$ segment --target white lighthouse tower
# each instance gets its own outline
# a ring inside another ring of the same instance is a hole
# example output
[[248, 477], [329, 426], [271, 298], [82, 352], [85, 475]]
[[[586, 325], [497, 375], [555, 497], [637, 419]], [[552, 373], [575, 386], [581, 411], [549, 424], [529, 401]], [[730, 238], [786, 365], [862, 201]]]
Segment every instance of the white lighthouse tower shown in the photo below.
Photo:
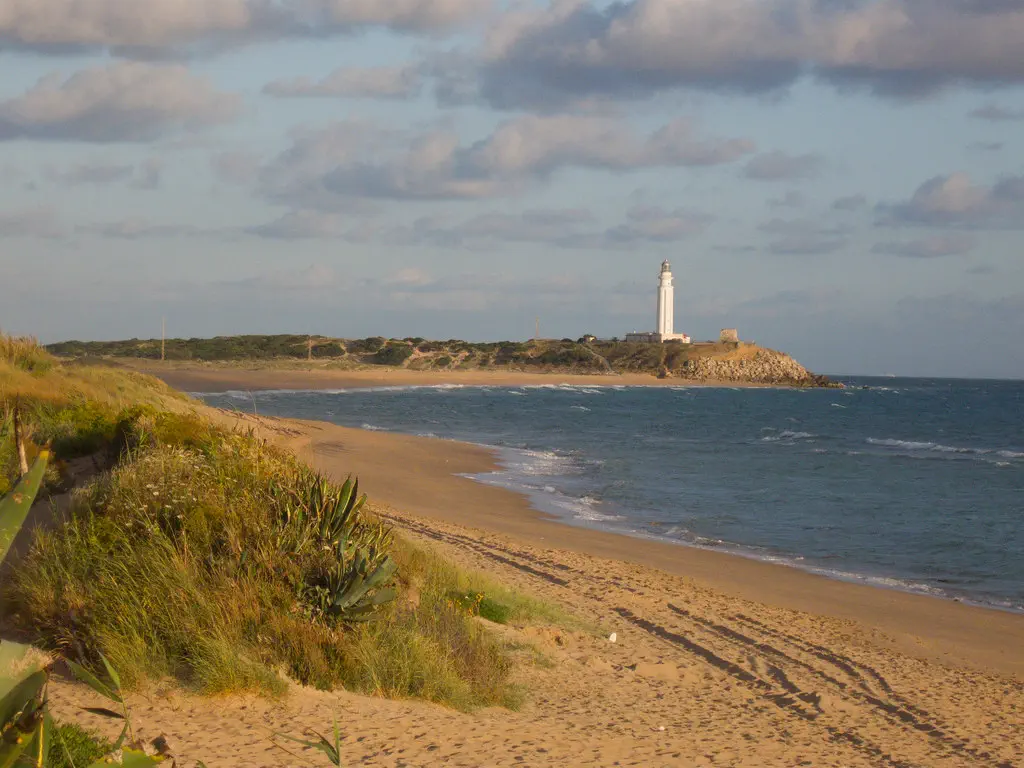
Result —
[[674, 327], [674, 294], [673, 279], [669, 262], [666, 260], [662, 262], [659, 280], [657, 303], [656, 334], [663, 337], [672, 337]]
[[658, 287], [655, 332], [628, 333], [625, 340], [636, 342], [658, 342], [679, 341], [683, 343], [691, 343], [691, 338], [685, 334], [674, 332], [674, 286], [670, 263], [666, 260], [662, 262]]

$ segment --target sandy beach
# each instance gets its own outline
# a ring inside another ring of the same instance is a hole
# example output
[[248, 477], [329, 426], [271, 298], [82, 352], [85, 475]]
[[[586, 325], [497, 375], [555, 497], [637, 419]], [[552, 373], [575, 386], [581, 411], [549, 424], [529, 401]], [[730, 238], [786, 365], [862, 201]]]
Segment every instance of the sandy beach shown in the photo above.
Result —
[[479, 386], [542, 386], [546, 385], [625, 386], [762, 386], [735, 382], [719, 383], [707, 381], [699, 383], [670, 378], [662, 379], [646, 374], [599, 375], [521, 372], [504, 370], [447, 371], [399, 369], [380, 367], [363, 370], [351, 370], [324, 368], [302, 368], [258, 369], [211, 364], [206, 366], [154, 363], [146, 361], [141, 363], [132, 362], [131, 367], [158, 377], [178, 389], [188, 392], [220, 392], [230, 390], [245, 390], [364, 388], [391, 386], [427, 386], [450, 385]]
[[[495, 458], [484, 448], [448, 441], [350, 429], [322, 423], [234, 416], [339, 479], [354, 473], [380, 513], [405, 535], [426, 543], [460, 563], [571, 609], [591, 630], [500, 628], [512, 641], [535, 646], [538, 661], [519, 670], [530, 699], [519, 713], [493, 709], [467, 715], [426, 704], [296, 689], [281, 703], [237, 698], [214, 701], [156, 689], [133, 699], [138, 728], [148, 739], [165, 732], [183, 765], [291, 766], [304, 763], [271, 745], [271, 731], [299, 734], [309, 726], [326, 733], [335, 714], [344, 734], [343, 764], [386, 766], [624, 765], [653, 766], [1007, 766], [1024, 765], [1024, 617], [923, 596], [846, 583], [747, 558], [568, 526], [547, 518], [509, 491], [459, 476], [493, 470]], [[212, 381], [234, 390], [256, 385], [310, 389], [309, 379], [271, 372], [249, 378], [218, 371], [207, 378], [167, 379], [187, 390], [208, 389]], [[98, 704], [87, 688], [61, 683], [52, 694], [57, 715]], [[112, 725], [86, 714], [86, 722], [109, 731]]]

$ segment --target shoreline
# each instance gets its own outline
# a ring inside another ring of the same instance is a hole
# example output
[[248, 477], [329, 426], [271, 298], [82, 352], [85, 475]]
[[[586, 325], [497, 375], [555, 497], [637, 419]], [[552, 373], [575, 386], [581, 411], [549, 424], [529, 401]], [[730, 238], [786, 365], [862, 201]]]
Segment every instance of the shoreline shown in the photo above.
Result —
[[225, 415], [247, 425], [255, 423], [279, 434], [277, 439], [315, 467], [340, 480], [351, 473], [374, 502], [412, 516], [511, 538], [529, 546], [601, 558], [641, 568], [652, 568], [731, 597], [772, 607], [849, 622], [880, 648], [920, 659], [1024, 678], [1024, 614], [931, 595], [838, 579], [789, 565], [756, 559], [739, 554], [571, 524], [535, 508], [527, 495], [511, 489], [482, 482], [471, 477], [501, 471], [500, 459], [490, 447], [445, 439], [344, 427], [319, 421], [251, 416], [238, 412]]
[[160, 378], [171, 386], [185, 392], [222, 393], [228, 391], [310, 391], [336, 389], [363, 389], [389, 387], [430, 387], [454, 385], [471, 387], [570, 386], [612, 387], [617, 386], [763, 388], [781, 387], [803, 389], [827, 389], [818, 387], [788, 387], [784, 385], [743, 382], [661, 378], [648, 374], [580, 374], [542, 373], [502, 370], [439, 371], [381, 368], [364, 370], [310, 369], [268, 369], [166, 365], [145, 361], [124, 366], [133, 370]]

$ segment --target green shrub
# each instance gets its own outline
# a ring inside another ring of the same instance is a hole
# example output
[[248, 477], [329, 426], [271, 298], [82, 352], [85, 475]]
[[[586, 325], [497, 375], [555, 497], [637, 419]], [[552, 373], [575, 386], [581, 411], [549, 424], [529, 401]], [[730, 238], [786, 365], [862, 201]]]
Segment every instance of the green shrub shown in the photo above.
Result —
[[379, 350], [373, 357], [373, 361], [378, 364], [394, 366], [400, 366], [414, 354], [414, 348], [408, 344], [391, 342]]
[[446, 368], [452, 366], [453, 360], [449, 355], [444, 355], [436, 359], [434, 366], [440, 368]]
[[113, 745], [98, 735], [87, 731], [74, 723], [64, 723], [58, 725], [53, 735], [51, 747], [46, 764], [46, 768], [82, 768], [90, 765], [107, 755]]
[[347, 351], [351, 354], [371, 354], [380, 351], [388, 341], [382, 337], [369, 337], [365, 339], [348, 341], [346, 344]]

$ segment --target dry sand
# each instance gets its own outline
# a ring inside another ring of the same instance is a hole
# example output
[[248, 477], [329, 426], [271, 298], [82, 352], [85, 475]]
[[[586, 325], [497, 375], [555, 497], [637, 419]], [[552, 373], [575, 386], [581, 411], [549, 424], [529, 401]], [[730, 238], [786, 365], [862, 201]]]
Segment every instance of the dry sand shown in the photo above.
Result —
[[[544, 518], [516, 494], [455, 475], [489, 471], [495, 463], [487, 450], [454, 442], [354, 430], [320, 423], [259, 419], [258, 430], [339, 478], [353, 472], [394, 526], [466, 566], [486, 571], [508, 584], [565, 606], [601, 630], [595, 633], [524, 627], [505, 629], [514, 639], [535, 644], [548, 663], [523, 666], [519, 674], [532, 693], [522, 712], [493, 709], [467, 715], [427, 704], [296, 689], [281, 703], [235, 698], [214, 701], [157, 690], [132, 700], [138, 729], [147, 739], [166, 733], [181, 765], [284, 766], [327, 763], [313, 755], [303, 761], [271, 746], [271, 731], [299, 734], [308, 726], [326, 732], [335, 714], [344, 732], [343, 765], [449, 766], [1024, 766], [1024, 617], [932, 598], [837, 582], [788, 568], [727, 555], [566, 526]], [[82, 721], [81, 707], [101, 704], [83, 687], [62, 682], [51, 692], [56, 712]]]
[[[505, 370], [427, 371], [382, 367], [360, 370], [317, 368], [248, 369], [214, 364], [203, 366], [130, 361], [126, 365], [161, 378], [175, 388], [189, 392], [219, 392], [229, 390], [242, 390], [364, 388], [388, 386], [430, 386], [456, 384], [471, 386], [533, 386], [566, 384], [592, 386], [677, 386], [681, 385], [714, 386], [716, 382], [705, 381], [698, 384], [678, 379], [662, 379], [646, 374], [620, 374], [602, 375], [522, 372]], [[722, 386], [761, 386], [726, 381]]]

